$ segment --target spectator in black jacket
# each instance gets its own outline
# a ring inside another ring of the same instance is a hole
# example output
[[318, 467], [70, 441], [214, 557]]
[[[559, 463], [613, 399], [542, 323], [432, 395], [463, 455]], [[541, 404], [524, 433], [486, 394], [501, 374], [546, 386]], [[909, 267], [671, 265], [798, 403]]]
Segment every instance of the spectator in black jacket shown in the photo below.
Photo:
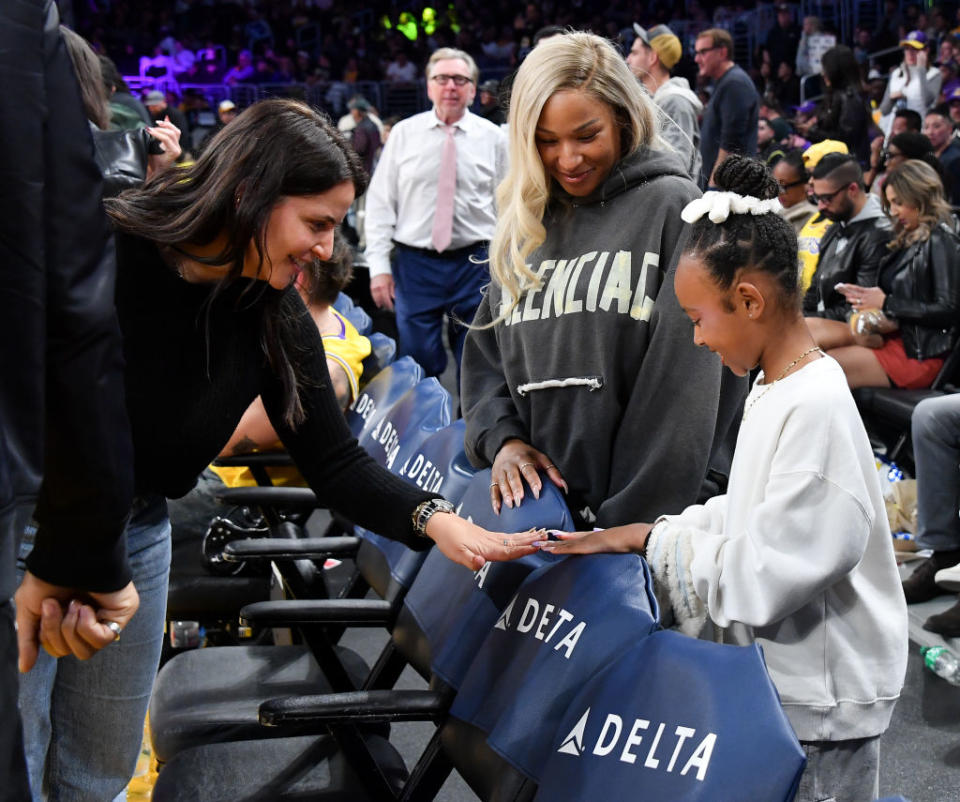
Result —
[[[119, 334], [112, 301], [113, 249], [101, 201], [100, 178], [76, 82], [58, 30], [58, 11], [52, 0], [0, 4], [0, 79], [7, 90], [0, 94], [0, 119], [6, 124], [4, 181], [0, 182], [0, 337], [0, 483], [0, 717], [0, 796], [18, 800], [30, 798], [17, 705], [17, 640], [21, 670], [31, 669], [41, 644], [52, 654], [86, 657], [115, 640], [112, 625], [121, 630], [137, 609], [138, 599], [130, 579], [123, 532], [132, 494], [132, 453], [124, 403]], [[13, 621], [15, 545], [35, 503], [37, 520], [36, 553], [16, 594], [17, 633]], [[81, 594], [87, 601], [63, 614], [60, 606]], [[55, 122], [45, 116], [48, 108], [58, 109]]]
[[877, 271], [891, 235], [890, 224], [884, 213], [878, 198], [865, 192], [861, 167], [853, 155], [832, 153], [827, 155], [817, 164], [812, 173], [813, 193], [811, 197], [822, 214], [835, 222], [827, 231], [820, 244], [820, 253], [817, 268], [803, 305], [808, 324], [819, 344], [830, 348], [829, 327], [824, 330], [821, 319], [844, 322], [849, 311], [846, 298], [834, 288], [840, 282], [872, 287], [876, 282]]
[[847, 46], [837, 46], [824, 53], [822, 60], [822, 77], [826, 86], [826, 96], [817, 108], [816, 121], [806, 134], [812, 143], [827, 139], [843, 141], [851, 152], [856, 155], [862, 165], [868, 164], [870, 156], [870, 136], [871, 114], [862, 90], [859, 67], [852, 51]]

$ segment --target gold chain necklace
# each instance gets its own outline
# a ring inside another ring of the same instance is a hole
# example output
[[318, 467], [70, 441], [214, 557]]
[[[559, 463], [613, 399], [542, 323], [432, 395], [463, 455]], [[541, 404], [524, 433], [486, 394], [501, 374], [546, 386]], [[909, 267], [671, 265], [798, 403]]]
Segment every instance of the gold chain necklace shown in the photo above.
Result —
[[803, 352], [799, 357], [798, 357], [788, 364], [778, 377], [772, 382], [761, 392], [755, 396], [752, 400], [745, 408], [742, 419], [745, 420], [749, 412], [757, 402], [769, 392], [777, 382], [781, 380], [798, 364], [805, 358], [811, 354], [818, 351], [822, 352], [819, 346], [815, 346]]

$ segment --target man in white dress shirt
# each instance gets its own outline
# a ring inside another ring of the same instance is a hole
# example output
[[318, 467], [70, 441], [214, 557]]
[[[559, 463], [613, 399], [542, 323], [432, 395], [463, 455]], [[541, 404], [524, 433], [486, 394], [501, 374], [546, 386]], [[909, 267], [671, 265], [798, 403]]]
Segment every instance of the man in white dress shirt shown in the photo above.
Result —
[[459, 365], [466, 329], [457, 321], [471, 322], [481, 299], [481, 289], [490, 279], [484, 259], [495, 224], [495, 191], [506, 170], [506, 140], [499, 127], [467, 110], [475, 95], [479, 70], [467, 52], [444, 47], [433, 53], [426, 68], [428, 94], [434, 108], [395, 124], [378, 163], [367, 194], [365, 251], [371, 275], [371, 295], [379, 308], [396, 308], [400, 353], [413, 356], [429, 375], [440, 375], [447, 364], [442, 341], [443, 317], [448, 316], [450, 344]]

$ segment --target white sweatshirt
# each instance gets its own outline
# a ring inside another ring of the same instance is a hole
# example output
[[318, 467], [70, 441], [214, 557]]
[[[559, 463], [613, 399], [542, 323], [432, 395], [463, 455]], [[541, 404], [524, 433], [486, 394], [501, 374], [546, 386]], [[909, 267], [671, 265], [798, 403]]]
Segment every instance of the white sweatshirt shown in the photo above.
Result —
[[907, 656], [907, 615], [872, 450], [840, 366], [825, 356], [772, 385], [756, 383], [746, 401], [727, 493], [658, 521], [647, 545], [648, 560], [658, 582], [666, 588], [681, 628], [689, 634], [699, 634], [707, 616], [721, 630], [722, 641], [737, 644], [761, 643], [770, 675], [800, 741], [841, 740], [874, 736], [886, 730], [903, 683]]

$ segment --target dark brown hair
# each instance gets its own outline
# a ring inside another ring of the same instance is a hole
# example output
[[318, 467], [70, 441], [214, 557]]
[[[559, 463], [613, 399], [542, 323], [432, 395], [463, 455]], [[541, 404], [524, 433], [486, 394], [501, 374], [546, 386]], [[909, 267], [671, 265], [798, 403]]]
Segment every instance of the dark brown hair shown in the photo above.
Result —
[[[107, 212], [120, 230], [152, 241], [205, 264], [227, 267], [220, 287], [242, 275], [246, 248], [253, 242], [262, 268], [265, 258], [265, 228], [272, 209], [283, 197], [321, 194], [348, 180], [358, 196], [366, 189], [367, 178], [359, 158], [324, 116], [303, 102], [273, 98], [252, 105], [216, 135], [195, 163], [186, 168], [161, 170], [144, 185], [105, 202]], [[290, 426], [302, 420], [303, 411], [298, 394], [303, 381], [295, 356], [299, 349], [292, 320], [282, 313], [280, 295], [264, 317], [263, 346], [271, 364], [285, 388], [284, 418]], [[204, 259], [190, 253], [190, 246], [205, 246], [225, 234], [225, 244], [220, 252]]]

